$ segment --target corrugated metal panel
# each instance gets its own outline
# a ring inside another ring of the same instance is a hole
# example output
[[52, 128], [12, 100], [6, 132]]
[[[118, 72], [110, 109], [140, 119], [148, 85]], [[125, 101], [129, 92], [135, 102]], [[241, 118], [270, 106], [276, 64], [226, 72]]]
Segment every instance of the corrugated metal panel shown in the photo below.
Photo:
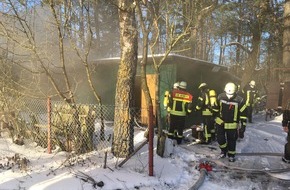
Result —
[[278, 107], [279, 100], [280, 84], [278, 81], [273, 81], [275, 82], [270, 82], [267, 86], [267, 95], [266, 108], [269, 109], [277, 109]]

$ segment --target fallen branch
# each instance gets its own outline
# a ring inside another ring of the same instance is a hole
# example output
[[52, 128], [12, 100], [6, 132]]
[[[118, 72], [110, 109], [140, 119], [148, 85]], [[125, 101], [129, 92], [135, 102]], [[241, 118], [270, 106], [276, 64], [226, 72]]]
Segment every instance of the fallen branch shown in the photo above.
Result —
[[133, 153], [132, 153], [119, 164], [118, 166], [121, 167], [133, 156], [144, 146], [148, 143], [148, 139], [146, 139], [143, 143], [136, 148]]

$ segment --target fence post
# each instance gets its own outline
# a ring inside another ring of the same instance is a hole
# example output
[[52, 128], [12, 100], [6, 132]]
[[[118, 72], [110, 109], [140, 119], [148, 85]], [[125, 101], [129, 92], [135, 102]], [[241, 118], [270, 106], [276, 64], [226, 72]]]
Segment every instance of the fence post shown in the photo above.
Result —
[[48, 121], [48, 125], [47, 134], [48, 132], [47, 139], [47, 150], [50, 155], [51, 153], [51, 99], [52, 98], [48, 97], [47, 102], [47, 109]]
[[149, 131], [149, 140], [148, 144], [149, 154], [149, 176], [153, 176], [153, 143], [154, 145], [153, 140], [154, 135], [153, 120], [153, 106], [149, 106], [149, 121], [148, 125]]

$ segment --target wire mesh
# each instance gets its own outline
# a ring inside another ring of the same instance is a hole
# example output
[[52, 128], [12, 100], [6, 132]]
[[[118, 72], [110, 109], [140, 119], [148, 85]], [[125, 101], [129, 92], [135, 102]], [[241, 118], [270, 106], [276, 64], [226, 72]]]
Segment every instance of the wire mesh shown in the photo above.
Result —
[[[45, 148], [50, 147], [53, 149], [59, 149], [63, 151], [72, 152], [72, 151], [78, 154], [101, 150], [111, 147], [114, 128], [114, 118], [115, 106], [84, 104], [69, 104], [59, 101], [52, 101], [48, 104], [48, 100], [24, 99], [17, 104], [17, 109], [12, 109], [15, 111], [6, 111], [4, 115], [6, 119], [1, 121], [2, 123], [6, 122], [8, 127], [9, 135], [15, 143], [23, 144], [25, 140], [30, 140], [34, 142], [39, 146]], [[141, 113], [140, 109], [133, 108], [131, 111], [134, 117], [132, 129], [145, 130], [145, 126], [140, 124]], [[47, 130], [49, 126], [51, 130]], [[134, 143], [138, 140], [134, 139]], [[136, 138], [140, 138], [138, 135]]]

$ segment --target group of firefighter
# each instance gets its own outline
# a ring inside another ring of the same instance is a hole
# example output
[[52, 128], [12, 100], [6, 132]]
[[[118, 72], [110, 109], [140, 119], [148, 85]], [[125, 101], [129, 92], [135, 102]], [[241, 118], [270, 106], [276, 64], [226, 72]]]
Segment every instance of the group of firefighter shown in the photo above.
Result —
[[221, 154], [220, 157], [228, 157], [230, 162], [235, 162], [236, 146], [236, 142], [238, 138], [244, 138], [245, 131], [247, 122], [252, 123], [252, 111], [255, 100], [259, 97], [255, 82], [253, 79], [242, 89], [236, 83], [230, 82], [225, 85], [224, 92], [217, 95], [215, 90], [210, 88], [206, 83], [201, 83], [198, 88], [200, 90], [200, 94], [194, 105], [193, 102], [193, 95], [187, 91], [187, 83], [183, 81], [175, 83], [171, 91], [166, 91], [164, 98], [164, 109], [166, 109], [168, 114], [169, 126], [167, 134], [168, 138], [178, 141], [177, 144], [181, 144], [184, 138], [183, 136], [183, 132], [185, 128], [186, 116], [194, 111], [200, 113], [201, 117], [201, 123], [199, 127], [202, 136], [198, 139], [201, 143], [208, 144], [217, 141], [221, 150]]

